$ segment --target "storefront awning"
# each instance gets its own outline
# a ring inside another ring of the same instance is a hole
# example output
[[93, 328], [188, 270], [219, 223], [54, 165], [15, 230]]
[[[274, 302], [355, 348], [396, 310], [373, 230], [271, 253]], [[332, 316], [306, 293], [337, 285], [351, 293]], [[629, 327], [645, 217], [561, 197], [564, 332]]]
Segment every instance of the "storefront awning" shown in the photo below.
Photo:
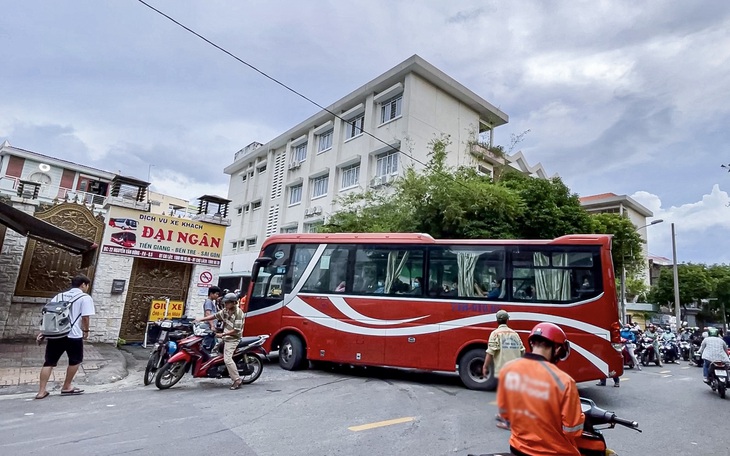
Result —
[[94, 243], [66, 231], [0, 201], [0, 223], [24, 236], [40, 241], [78, 255], [82, 255], [82, 268], [90, 266], [93, 262], [98, 246]]

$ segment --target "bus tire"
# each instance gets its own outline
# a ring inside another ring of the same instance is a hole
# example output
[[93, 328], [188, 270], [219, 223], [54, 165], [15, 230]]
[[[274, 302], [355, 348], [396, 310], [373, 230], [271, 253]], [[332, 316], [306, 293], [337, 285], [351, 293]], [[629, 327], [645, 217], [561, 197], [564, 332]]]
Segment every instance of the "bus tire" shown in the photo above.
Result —
[[494, 374], [493, 362], [490, 366], [489, 375], [485, 378], [481, 374], [486, 352], [484, 348], [474, 348], [464, 353], [459, 360], [459, 375], [463, 384], [469, 389], [487, 391], [494, 391], [497, 386], [497, 378]]
[[283, 369], [292, 371], [300, 369], [307, 365], [307, 361], [303, 341], [296, 335], [290, 334], [285, 336], [279, 349], [279, 364]]

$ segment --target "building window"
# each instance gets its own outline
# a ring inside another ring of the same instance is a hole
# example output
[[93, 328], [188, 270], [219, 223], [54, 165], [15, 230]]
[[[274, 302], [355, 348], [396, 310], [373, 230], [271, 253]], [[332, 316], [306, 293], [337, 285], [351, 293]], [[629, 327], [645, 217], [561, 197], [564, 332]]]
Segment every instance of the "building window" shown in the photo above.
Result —
[[302, 162], [306, 160], [307, 156], [307, 143], [303, 143], [295, 147], [293, 155], [293, 161], [296, 162]]
[[247, 180], [247, 173], [245, 173], [241, 175], [242, 181], [242, 182], [246, 182]]
[[298, 185], [296, 186], [290, 187], [289, 202], [289, 206], [294, 205], [300, 203], [302, 198], [302, 190], [303, 186], [302, 185]]
[[238, 207], [237, 210], [237, 215], [240, 216], [242, 215], [243, 211], [243, 207]]
[[318, 148], [319, 153], [326, 151], [332, 148], [333, 130], [329, 131], [319, 135]]
[[342, 169], [342, 175], [341, 188], [344, 189], [352, 187], [357, 186], [359, 182], [360, 163], [343, 168]]
[[402, 95], [396, 97], [382, 103], [381, 106], [381, 124], [385, 123], [398, 117], [401, 115]]
[[322, 221], [316, 221], [318, 222], [308, 223], [304, 224], [304, 232], [307, 233], [315, 233], [319, 232], [320, 227], [324, 226]]
[[252, 247], [256, 245], [257, 240], [254, 236], [254, 238], [250, 238], [246, 240], [246, 246], [247, 248]]
[[376, 166], [376, 177], [383, 177], [394, 174], [398, 174], [398, 156], [399, 152], [393, 151], [382, 154], [377, 157]]
[[247, 204], [243, 207], [244, 209], [244, 213], [249, 213], [250, 211], [250, 206], [251, 205]]
[[261, 208], [262, 203], [261, 201], [257, 201], [252, 203], [252, 210], [257, 210]]
[[258, 173], [260, 174], [266, 171], [267, 167], [268, 166], [264, 163], [263, 165], [257, 168]]
[[364, 114], [361, 114], [346, 123], [346, 139], [353, 138], [362, 134], [364, 127]]
[[312, 199], [320, 197], [327, 195], [329, 175], [318, 177], [319, 178], [312, 179]]
[[238, 242], [235, 241], [233, 242], [232, 243], [232, 249], [235, 253], [236, 250], [237, 252]]
[[284, 234], [290, 234], [297, 233], [297, 229], [298, 229], [297, 225], [293, 225], [295, 226], [286, 227], [281, 229], [281, 233]]

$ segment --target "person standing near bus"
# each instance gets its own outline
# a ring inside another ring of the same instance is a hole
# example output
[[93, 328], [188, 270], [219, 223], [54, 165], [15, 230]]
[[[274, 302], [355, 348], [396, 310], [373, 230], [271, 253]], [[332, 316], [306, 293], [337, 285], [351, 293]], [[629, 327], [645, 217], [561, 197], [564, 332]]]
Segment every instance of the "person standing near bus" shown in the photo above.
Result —
[[499, 326], [491, 333], [488, 343], [484, 364], [482, 369], [482, 373], [485, 378], [489, 375], [489, 365], [494, 361], [494, 377], [498, 378], [500, 370], [507, 362], [521, 357], [525, 353], [525, 348], [517, 332], [508, 327], [509, 314], [504, 310], [499, 310], [496, 314], [496, 320]]

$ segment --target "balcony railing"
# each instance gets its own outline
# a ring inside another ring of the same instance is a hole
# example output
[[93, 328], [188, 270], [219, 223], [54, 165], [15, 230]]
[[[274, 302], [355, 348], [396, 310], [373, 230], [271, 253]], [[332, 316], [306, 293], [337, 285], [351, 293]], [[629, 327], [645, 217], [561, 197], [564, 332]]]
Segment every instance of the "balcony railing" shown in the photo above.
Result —
[[[44, 184], [40, 183], [40, 188], [38, 194], [38, 200], [49, 203], [55, 201], [68, 201], [88, 205], [94, 205], [100, 209], [103, 207], [107, 197], [103, 195], [80, 191], [54, 185]], [[8, 176], [4, 176], [0, 178], [0, 193], [9, 196], [23, 196], [18, 194], [21, 179]]]
[[495, 152], [487, 146], [479, 143], [470, 143], [470, 153], [477, 158], [486, 162], [490, 163], [494, 165], [503, 165], [507, 163], [502, 153]]

